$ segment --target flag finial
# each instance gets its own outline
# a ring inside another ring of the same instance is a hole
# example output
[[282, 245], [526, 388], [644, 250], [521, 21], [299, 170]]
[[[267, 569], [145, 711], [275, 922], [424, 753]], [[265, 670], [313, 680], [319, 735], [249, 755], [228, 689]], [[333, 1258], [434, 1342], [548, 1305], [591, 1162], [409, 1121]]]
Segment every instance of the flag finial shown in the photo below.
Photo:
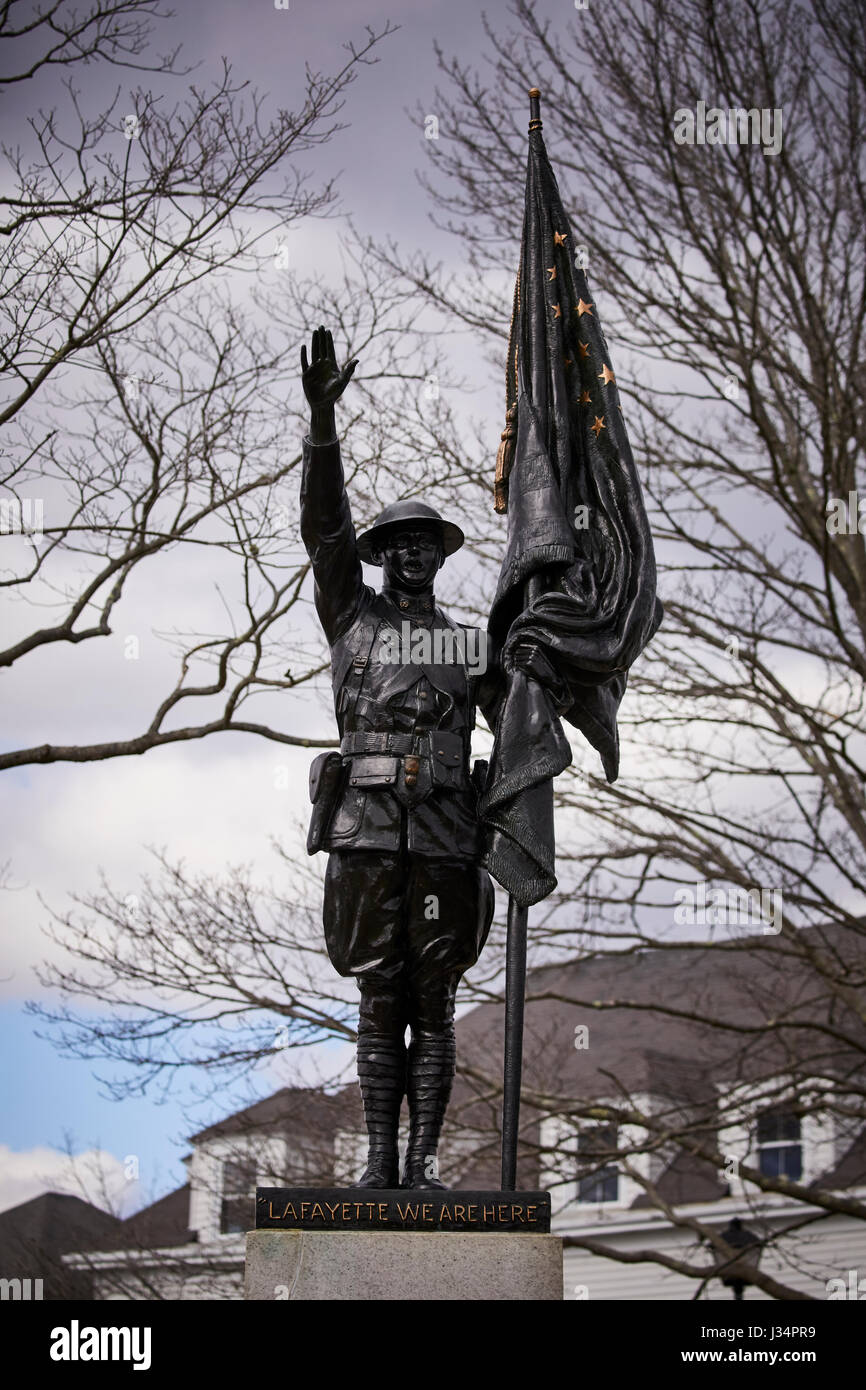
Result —
[[533, 87], [528, 93], [530, 100], [530, 116], [529, 131], [538, 130], [542, 129], [542, 123], [540, 115], [540, 99], [541, 95], [540, 91], [537, 87]]

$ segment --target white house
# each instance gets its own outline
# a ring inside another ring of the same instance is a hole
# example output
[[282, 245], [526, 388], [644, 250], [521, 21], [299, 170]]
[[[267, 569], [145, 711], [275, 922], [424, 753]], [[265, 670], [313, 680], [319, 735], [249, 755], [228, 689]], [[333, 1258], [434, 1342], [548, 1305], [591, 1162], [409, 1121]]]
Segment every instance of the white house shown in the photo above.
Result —
[[[554, 1231], [565, 1238], [564, 1298], [653, 1300], [733, 1297], [717, 1273], [724, 1257], [711, 1243], [737, 1218], [760, 1251], [758, 1270], [776, 1284], [746, 1287], [745, 1298], [769, 1298], [795, 1290], [824, 1299], [866, 1295], [866, 1112], [860, 1094], [866, 1031], [837, 1013], [832, 1038], [822, 1024], [826, 1008], [808, 962], [775, 938], [761, 936], [724, 952], [691, 945], [577, 960], [532, 971], [528, 982], [519, 1186], [551, 1190]], [[240, 1298], [245, 1231], [252, 1226], [256, 1185], [339, 1185], [350, 1182], [363, 1153], [363, 1126], [357, 1089], [351, 1086], [335, 1096], [288, 1088], [193, 1136], [188, 1188], [173, 1195], [173, 1224], [160, 1218], [160, 1202], [123, 1224], [129, 1231], [113, 1248], [64, 1258], [92, 1272], [97, 1297]], [[485, 1003], [458, 1021], [459, 1076], [450, 1111], [441, 1175], [454, 1187], [499, 1187], [497, 1070], [502, 1048], [502, 1008]]]

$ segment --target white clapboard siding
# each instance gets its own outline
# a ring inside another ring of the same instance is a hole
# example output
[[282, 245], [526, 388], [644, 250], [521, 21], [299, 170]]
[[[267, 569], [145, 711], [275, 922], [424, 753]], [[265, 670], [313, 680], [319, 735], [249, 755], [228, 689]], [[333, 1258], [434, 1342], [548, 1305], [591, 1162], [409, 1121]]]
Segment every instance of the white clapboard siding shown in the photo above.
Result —
[[[866, 1224], [848, 1216], [833, 1215], [819, 1225], [803, 1230], [777, 1250], [766, 1249], [759, 1268], [791, 1287], [821, 1300], [829, 1297], [828, 1280], [840, 1279], [853, 1288], [863, 1279], [863, 1294], [866, 1299]], [[694, 1299], [699, 1282], [652, 1263], [630, 1264], [599, 1257], [573, 1247], [564, 1250], [564, 1299], [665, 1301]], [[673, 1228], [649, 1225], [643, 1230], [617, 1230], [614, 1226], [602, 1229], [596, 1223], [579, 1229], [572, 1225], [570, 1233], [600, 1240], [624, 1252], [655, 1250], [692, 1264], [703, 1265], [710, 1262], [708, 1250], [696, 1248], [693, 1235]], [[714, 1277], [704, 1288], [700, 1297], [708, 1300], [732, 1299], [732, 1291]], [[790, 1211], [772, 1219], [775, 1228], [787, 1226], [797, 1215]], [[770, 1296], [753, 1286], [745, 1291], [744, 1298], [766, 1300]]]

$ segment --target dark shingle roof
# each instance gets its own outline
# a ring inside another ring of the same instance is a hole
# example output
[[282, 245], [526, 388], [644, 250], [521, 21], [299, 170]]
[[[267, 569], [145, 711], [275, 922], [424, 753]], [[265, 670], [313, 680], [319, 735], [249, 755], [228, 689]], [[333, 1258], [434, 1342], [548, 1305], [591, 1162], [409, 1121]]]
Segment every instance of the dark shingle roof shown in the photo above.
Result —
[[164, 1196], [120, 1223], [113, 1239], [104, 1245], [103, 1249], [151, 1249], [171, 1247], [186, 1244], [195, 1239], [188, 1227], [190, 1186], [186, 1184]]
[[75, 1195], [48, 1192], [0, 1213], [0, 1272], [7, 1278], [43, 1279], [43, 1299], [48, 1300], [88, 1299], [92, 1297], [92, 1283], [88, 1273], [71, 1271], [63, 1265], [62, 1257], [65, 1252], [99, 1249], [114, 1238], [121, 1223], [117, 1218]]
[[191, 1136], [191, 1142], [203, 1142], [212, 1138], [236, 1135], [255, 1130], [294, 1133], [300, 1130], [313, 1137], [332, 1133], [349, 1122], [356, 1123], [360, 1118], [360, 1108], [357, 1098], [357, 1087], [352, 1086], [336, 1094], [326, 1094], [311, 1088], [287, 1087], [234, 1113]]

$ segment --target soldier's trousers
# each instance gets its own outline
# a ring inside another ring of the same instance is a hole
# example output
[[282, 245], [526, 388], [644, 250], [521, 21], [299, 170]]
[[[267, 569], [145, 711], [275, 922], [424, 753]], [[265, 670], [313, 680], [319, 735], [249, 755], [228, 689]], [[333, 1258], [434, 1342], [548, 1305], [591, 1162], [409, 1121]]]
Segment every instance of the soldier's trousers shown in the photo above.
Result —
[[494, 906], [493, 888], [487, 873], [471, 861], [420, 857], [405, 851], [390, 853], [374, 850], [331, 851], [326, 869], [323, 911], [326, 944], [331, 961], [340, 975], [355, 977], [361, 991], [360, 1030], [402, 1035], [408, 1024], [415, 1031], [438, 1034], [448, 1030], [453, 1019], [455, 994], [462, 974], [477, 960], [488, 934]]

